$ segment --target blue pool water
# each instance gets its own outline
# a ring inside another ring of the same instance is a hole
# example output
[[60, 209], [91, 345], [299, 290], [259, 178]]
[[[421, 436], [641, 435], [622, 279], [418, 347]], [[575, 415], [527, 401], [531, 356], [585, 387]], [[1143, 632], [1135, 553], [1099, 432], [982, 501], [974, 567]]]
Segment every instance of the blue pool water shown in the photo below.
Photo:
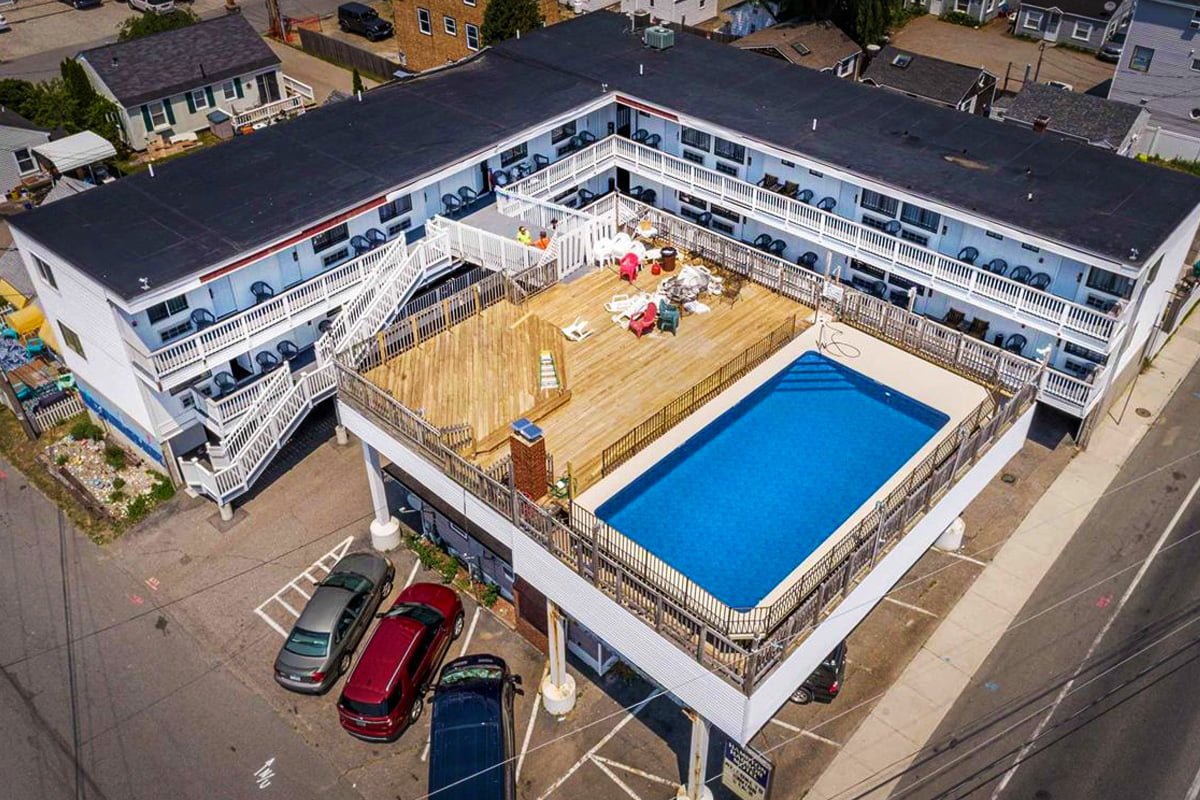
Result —
[[949, 420], [948, 416], [815, 352], [809, 350], [598, 507], [597, 515], [734, 608], [756, 605], [830, 535]]

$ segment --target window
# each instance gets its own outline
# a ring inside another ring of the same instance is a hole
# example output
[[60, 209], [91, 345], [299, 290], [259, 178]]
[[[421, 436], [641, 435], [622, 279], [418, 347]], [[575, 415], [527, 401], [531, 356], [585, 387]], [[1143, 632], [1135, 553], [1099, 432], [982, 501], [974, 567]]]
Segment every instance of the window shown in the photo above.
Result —
[[412, 202], [410, 194], [397, 198], [379, 207], [379, 221], [382, 223], [387, 222], [395, 218], [412, 211]]
[[684, 193], [679, 191], [679, 199], [681, 203], [705, 210], [708, 208], [706, 201]]
[[1200, 119], [1200, 108], [1193, 108], [1189, 113], [1190, 118], [1194, 120]]
[[1024, 28], [1032, 30], [1040, 30], [1043, 19], [1043, 12], [1037, 11], [1027, 10], [1023, 25]]
[[1192, 71], [1196, 71], [1200, 72], [1200, 59], [1192, 59], [1191, 61], [1190, 68]]
[[322, 260], [323, 266], [330, 266], [348, 257], [349, 253], [349, 248], [342, 248], [323, 257]]
[[207, 108], [208, 104], [206, 92], [202, 89], [190, 91], [191, 103], [196, 110]]
[[716, 171], [735, 177], [738, 177], [738, 167], [719, 161], [715, 163]]
[[705, 158], [703, 154], [688, 150], [682, 150], [682, 156], [684, 159], [697, 164], [704, 165], [705, 161]]
[[468, 535], [466, 531], [461, 527], [450, 521], [449, 525], [452, 531], [455, 533], [465, 541], [468, 540]]
[[1004, 237], [997, 233], [990, 231], [984, 231], [987, 237], [1002, 241]]
[[1193, 30], [1200, 30], [1200, 10], [1193, 12], [1193, 16], [1189, 23], [1190, 28]]
[[457, 36], [457, 24], [455, 19], [450, 16], [444, 16], [443, 19], [445, 34], [452, 36]]
[[954, 10], [959, 13], [968, 13], [970, 4], [969, 0], [955, 0], [954, 5]]
[[31, 255], [32, 258], [42, 279], [53, 288], [58, 289], [56, 280], [50, 267], [46, 262], [36, 255]]
[[426, 629], [422, 636], [421, 640], [415, 645], [409, 656], [406, 666], [406, 672], [411, 679], [416, 675], [418, 670], [428, 654], [429, 651], [437, 634], [436, 629], [431, 627]]
[[221, 91], [223, 99], [228, 100], [236, 99], [237, 95], [237, 88], [234, 80], [230, 80], [222, 84]]
[[796, 164], [793, 162], [781, 159], [780, 164], [785, 167], [795, 168]]
[[166, 115], [165, 107], [161, 101], [158, 101], [147, 104], [147, 105], [153, 129], [161, 128], [168, 125], [168, 119]]
[[319, 253], [349, 238], [348, 227], [346, 223], [342, 223], [312, 237], [311, 241], [314, 253]]
[[466, 43], [469, 50], [478, 50], [480, 46], [479, 33], [478, 27], [469, 23], [465, 25]]
[[721, 158], [739, 163], [744, 163], [745, 159], [745, 147], [741, 145], [716, 137], [715, 141], [714, 154]]
[[823, 178], [824, 174], [815, 170], [809, 169], [808, 171], [810, 175], [819, 178]]
[[556, 128], [551, 130], [550, 135], [551, 143], [556, 144], [575, 135], [577, 131], [577, 124], [574, 120]]
[[855, 270], [877, 279], [885, 279], [886, 275], [885, 271], [857, 260], [851, 259], [851, 265]]
[[1093, 27], [1091, 23], [1076, 22], [1072, 34], [1072, 38], [1083, 41], [1088, 41], [1092, 34]]
[[874, 229], [883, 230], [887, 223], [888, 222], [879, 218], [864, 214], [860, 222], [865, 226]]
[[412, 224], [412, 220], [407, 218], [400, 222], [388, 227], [387, 230], [387, 235], [390, 237], [395, 235], [410, 228]]
[[1144, 72], [1148, 72], [1154, 55], [1154, 49], [1142, 46], [1134, 46], [1128, 69]]
[[431, 15], [428, 9], [417, 8], [418, 26], [420, 33], [427, 35], [432, 35]]
[[191, 332], [193, 327], [192, 323], [188, 320], [168, 327], [159, 331], [160, 336], [163, 343], [167, 342], [178, 337]]
[[932, 232], [936, 232], [940, 225], [940, 214], [919, 207], [911, 204], [905, 203], [902, 211], [901, 218], [904, 222], [915, 225]]
[[477, 0], [464, 0], [464, 4], [468, 6], [475, 7], [477, 4]]
[[18, 168], [20, 174], [25, 175], [37, 171], [36, 163], [29, 148], [19, 148], [13, 152]]
[[508, 166], [518, 162], [526, 158], [528, 154], [527, 144], [523, 143], [500, 153], [501, 166]]
[[867, 189], [862, 189], [860, 205], [864, 208], [879, 212], [885, 214], [890, 217], [895, 217], [899, 206], [899, 201], [895, 199], [874, 191]]
[[148, 320], [152, 325], [189, 308], [186, 296], [181, 295], [177, 297], [171, 298], [164, 302], [154, 305], [147, 310]]
[[86, 358], [83, 346], [77, 334], [64, 323], [61, 321], [58, 322], [63, 341], [68, 347], [81, 357]]
[[902, 229], [899, 235], [901, 239], [914, 243], [920, 246], [928, 246], [928, 237], [911, 231], [907, 229]]
[[1095, 267], [1091, 267], [1086, 282], [1087, 287], [1109, 294], [1128, 299], [1132, 294], [1135, 282], [1133, 279], [1105, 270]]
[[1025, 243], [1021, 244], [1022, 249], [1032, 252], [1036, 253], [1040, 252], [1040, 248], [1036, 246]]
[[685, 145], [706, 151], [710, 150], [710, 144], [711, 138], [709, 134], [691, 128], [683, 127], [681, 130], [681, 142]]
[[1104, 354], [1095, 352], [1071, 342], [1065, 342], [1062, 347], [1067, 353], [1084, 358], [1095, 363], [1104, 364], [1107, 362], [1107, 358]]
[[731, 236], [734, 234], [734, 226], [718, 220], [713, 220], [710, 226], [714, 229]]
[[721, 217], [735, 223], [741, 223], [741, 218], [739, 214], [735, 212], [714, 204], [710, 208], [710, 211], [715, 215], [713, 216]]
[[991, 13], [995, 10], [996, 0], [989, 0], [985, 13]]
[[851, 74], [853, 70], [853, 59], [847, 59], [838, 62], [836, 66], [836, 73], [838, 77], [845, 77]]

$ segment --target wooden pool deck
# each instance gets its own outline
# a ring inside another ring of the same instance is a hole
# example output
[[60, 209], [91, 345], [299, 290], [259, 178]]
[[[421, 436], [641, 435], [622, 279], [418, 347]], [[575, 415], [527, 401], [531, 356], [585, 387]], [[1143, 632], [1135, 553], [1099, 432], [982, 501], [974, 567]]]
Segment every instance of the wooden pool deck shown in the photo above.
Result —
[[[682, 317], [677, 335], [656, 331], [639, 339], [625, 326], [618, 326], [603, 306], [617, 294], [652, 292], [663, 277], [644, 271], [633, 288], [610, 268], [596, 268], [569, 282], [558, 284], [520, 306], [503, 301], [375, 368], [366, 376], [411, 409], [422, 410], [427, 421], [439, 427], [469, 424], [474, 431], [476, 452], [467, 455], [485, 467], [506, 454], [509, 424], [522, 416], [533, 418], [545, 432], [547, 448], [560, 475], [569, 465], [581, 491], [599, 478], [601, 452], [626, 432], [794, 316], [799, 330], [811, 323], [812, 309], [748, 282], [734, 301], [712, 295], [701, 298], [712, 311]], [[561, 386], [555, 391], [539, 387], [539, 357], [544, 350], [553, 356]], [[568, 341], [559, 329], [583, 319], [594, 333], [580, 342]]]

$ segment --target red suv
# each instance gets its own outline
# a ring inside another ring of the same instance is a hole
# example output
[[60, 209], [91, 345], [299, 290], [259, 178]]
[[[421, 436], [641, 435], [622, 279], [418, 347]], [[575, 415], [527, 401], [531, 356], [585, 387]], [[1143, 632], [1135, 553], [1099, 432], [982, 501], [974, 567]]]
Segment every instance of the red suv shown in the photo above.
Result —
[[462, 633], [464, 622], [463, 606], [456, 592], [446, 586], [419, 582], [405, 589], [388, 611], [378, 614], [380, 621], [343, 688], [338, 707], [341, 726], [354, 736], [367, 741], [394, 741], [421, 715], [426, 691], [451, 642]]

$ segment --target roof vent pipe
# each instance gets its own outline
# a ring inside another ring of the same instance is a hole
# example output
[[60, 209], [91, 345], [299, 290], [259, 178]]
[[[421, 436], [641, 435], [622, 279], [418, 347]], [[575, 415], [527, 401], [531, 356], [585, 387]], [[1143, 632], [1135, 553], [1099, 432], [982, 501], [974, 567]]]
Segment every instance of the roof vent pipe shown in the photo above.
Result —
[[360, 103], [362, 100], [362, 91], [361, 89], [357, 91], [357, 98]]
[[155, 176], [153, 164], [153, 160], [148, 163], [148, 169], [149, 175], [152, 179]]
[[812, 131], [816, 132], [817, 126], [817, 118], [813, 118], [812, 123]]
[[202, 62], [199, 62], [199, 70], [202, 78], [207, 78], [206, 72]]

